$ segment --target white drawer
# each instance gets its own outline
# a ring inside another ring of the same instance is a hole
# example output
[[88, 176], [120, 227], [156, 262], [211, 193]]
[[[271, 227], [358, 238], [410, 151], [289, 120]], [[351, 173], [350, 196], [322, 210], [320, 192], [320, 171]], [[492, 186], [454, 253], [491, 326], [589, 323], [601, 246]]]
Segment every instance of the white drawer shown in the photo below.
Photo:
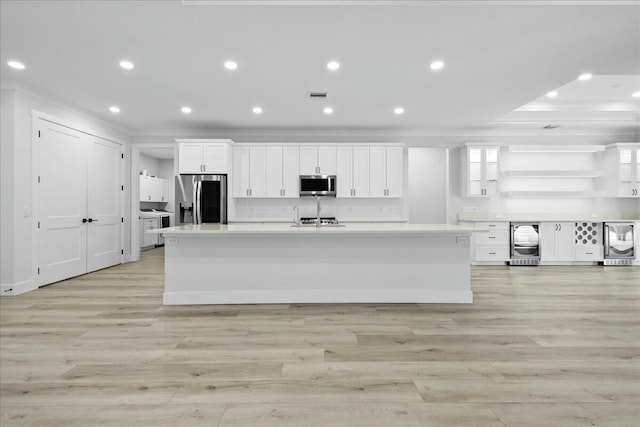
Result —
[[479, 229], [498, 230], [509, 230], [509, 222], [476, 222], [476, 223], [475, 227]]
[[509, 260], [509, 251], [507, 246], [502, 247], [480, 246], [475, 246], [475, 261], [490, 261], [503, 262]]
[[575, 261], [599, 261], [603, 260], [603, 248], [600, 246], [593, 246], [591, 247], [587, 246], [575, 246]]
[[505, 245], [505, 246], [509, 244], [509, 230], [503, 230], [491, 230], [487, 232], [480, 232], [474, 233], [475, 241], [475, 245], [479, 246], [494, 245], [500, 246], [501, 245]]

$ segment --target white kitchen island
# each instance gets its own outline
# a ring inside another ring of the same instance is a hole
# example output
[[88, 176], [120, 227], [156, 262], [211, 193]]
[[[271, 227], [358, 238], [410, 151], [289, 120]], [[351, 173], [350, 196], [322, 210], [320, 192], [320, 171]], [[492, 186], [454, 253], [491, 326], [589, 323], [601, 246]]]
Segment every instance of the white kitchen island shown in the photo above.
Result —
[[470, 284], [470, 235], [476, 229], [452, 225], [388, 223], [355, 223], [342, 226], [295, 226], [280, 223], [258, 224], [237, 223], [226, 225], [189, 225], [154, 230], [165, 234], [165, 288], [163, 299], [164, 305], [203, 304], [313, 303], [473, 303]]

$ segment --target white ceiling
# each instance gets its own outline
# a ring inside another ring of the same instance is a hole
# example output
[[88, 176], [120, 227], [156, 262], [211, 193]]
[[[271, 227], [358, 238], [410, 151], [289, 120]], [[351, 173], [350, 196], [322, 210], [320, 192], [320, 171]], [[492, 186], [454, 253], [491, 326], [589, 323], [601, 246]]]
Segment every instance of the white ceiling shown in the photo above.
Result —
[[[468, 130], [482, 128], [553, 89], [562, 88], [586, 70], [597, 76], [640, 76], [640, 5], [587, 6], [559, 4], [517, 5], [513, 2], [438, 2], [397, 6], [242, 6], [186, 5], [179, 1], [143, 2], [48, 1], [1, 1], [0, 64], [2, 87], [24, 87], [114, 122], [138, 134], [161, 130], [262, 129], [304, 129]], [[305, 94], [309, 91], [329, 91], [328, 101], [308, 100]], [[19, 72], [5, 66], [9, 59], [23, 60], [28, 69]], [[444, 70], [434, 74], [428, 64], [439, 57], [447, 63]], [[132, 72], [121, 70], [117, 63], [125, 57], [137, 65]], [[237, 72], [228, 72], [222, 65], [229, 57], [240, 63]], [[325, 69], [330, 59], [341, 61], [342, 68], [334, 74]], [[182, 105], [192, 106], [193, 114], [186, 116], [179, 112]], [[265, 111], [261, 116], [252, 115], [251, 108], [259, 104]], [[395, 116], [392, 111], [399, 104], [406, 109], [404, 116]], [[122, 111], [116, 116], [107, 110], [110, 105], [118, 105]], [[326, 117], [321, 109], [330, 104], [336, 112]], [[620, 102], [628, 102], [631, 94], [620, 93]], [[637, 120], [624, 122], [624, 126], [637, 126]]]

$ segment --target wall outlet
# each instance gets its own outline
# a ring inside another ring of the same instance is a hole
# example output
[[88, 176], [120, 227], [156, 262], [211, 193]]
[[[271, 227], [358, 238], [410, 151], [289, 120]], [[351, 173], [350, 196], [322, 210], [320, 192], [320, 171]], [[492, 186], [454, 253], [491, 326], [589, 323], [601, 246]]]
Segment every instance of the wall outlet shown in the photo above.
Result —
[[166, 239], [166, 243], [168, 244], [177, 245], [179, 241], [177, 237], [170, 237]]
[[474, 213], [478, 212], [478, 207], [463, 207], [463, 212], [466, 213]]
[[467, 245], [470, 243], [470, 239], [469, 236], [457, 236], [456, 239], [456, 244], [461, 245]]

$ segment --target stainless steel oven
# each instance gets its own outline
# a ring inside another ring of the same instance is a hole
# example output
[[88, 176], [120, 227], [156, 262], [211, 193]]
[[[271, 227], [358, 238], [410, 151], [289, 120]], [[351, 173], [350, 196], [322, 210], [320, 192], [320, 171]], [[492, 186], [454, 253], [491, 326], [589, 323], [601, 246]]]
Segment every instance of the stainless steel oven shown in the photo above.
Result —
[[510, 265], [539, 265], [540, 259], [540, 223], [511, 223], [510, 226]]
[[604, 222], [604, 265], [631, 265], [636, 258], [636, 253], [637, 249], [634, 244], [635, 226], [634, 222]]

